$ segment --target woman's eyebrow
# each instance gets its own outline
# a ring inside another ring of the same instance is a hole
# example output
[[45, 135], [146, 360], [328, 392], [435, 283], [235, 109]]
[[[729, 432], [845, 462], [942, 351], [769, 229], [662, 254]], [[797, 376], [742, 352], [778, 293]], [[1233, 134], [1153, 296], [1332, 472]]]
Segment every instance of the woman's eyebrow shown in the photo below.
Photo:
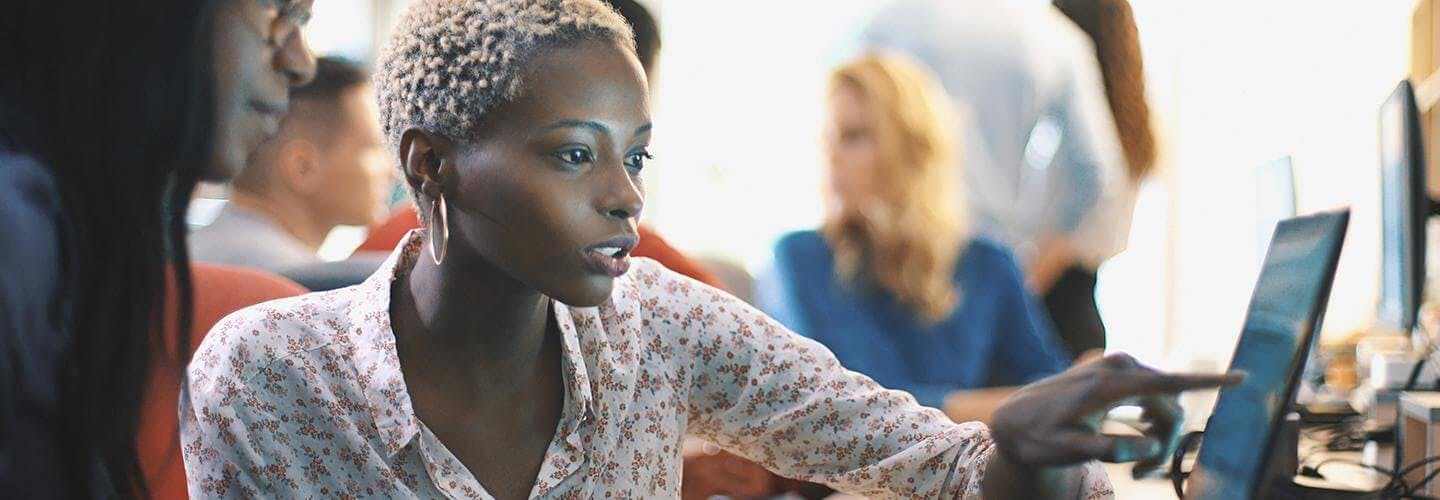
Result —
[[[579, 128], [590, 129], [607, 135], [611, 133], [611, 129], [602, 123], [595, 121], [567, 119], [554, 122], [538, 129], [537, 133], [542, 133], [563, 128]], [[649, 132], [653, 127], [653, 123], [646, 123], [635, 130], [632, 135], [640, 135]]]
[[542, 133], [563, 128], [579, 128], [590, 129], [607, 135], [611, 133], [610, 128], [596, 121], [567, 119], [554, 122], [538, 129], [537, 133]]

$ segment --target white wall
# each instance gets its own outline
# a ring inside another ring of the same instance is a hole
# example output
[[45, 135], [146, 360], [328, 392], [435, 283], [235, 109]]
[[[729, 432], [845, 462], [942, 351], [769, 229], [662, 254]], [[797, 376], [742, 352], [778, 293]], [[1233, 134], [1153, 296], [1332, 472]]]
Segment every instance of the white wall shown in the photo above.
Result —
[[1151, 93], [1167, 139], [1173, 232], [1173, 279], [1169, 331], [1176, 358], [1229, 359], [1258, 266], [1254, 243], [1253, 168], [1268, 159], [1287, 154], [1294, 156], [1301, 213], [1348, 205], [1354, 210], [1324, 330], [1330, 336], [1365, 326], [1373, 315], [1378, 279], [1378, 215], [1377, 108], [1407, 70], [1410, 2], [1397, 0], [1365, 2], [1285, 0], [1184, 2], [1137, 0], [1135, 6], [1146, 50]]

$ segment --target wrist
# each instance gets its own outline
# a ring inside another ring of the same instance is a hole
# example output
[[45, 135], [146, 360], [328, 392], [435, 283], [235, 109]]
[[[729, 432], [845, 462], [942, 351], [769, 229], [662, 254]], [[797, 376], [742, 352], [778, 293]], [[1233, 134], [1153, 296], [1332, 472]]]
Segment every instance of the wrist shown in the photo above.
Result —
[[998, 449], [987, 465], [982, 487], [985, 499], [1004, 499], [1023, 498], [1046, 499], [1066, 499], [1075, 498], [1080, 490], [1079, 466], [1033, 466], [1029, 465]]

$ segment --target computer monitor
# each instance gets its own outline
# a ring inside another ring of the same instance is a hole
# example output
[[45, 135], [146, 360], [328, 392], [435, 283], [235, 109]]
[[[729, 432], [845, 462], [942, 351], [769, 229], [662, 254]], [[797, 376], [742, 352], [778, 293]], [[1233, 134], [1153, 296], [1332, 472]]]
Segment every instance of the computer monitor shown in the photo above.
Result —
[[1262, 164], [1255, 170], [1256, 192], [1256, 237], [1258, 258], [1262, 258], [1269, 245], [1269, 240], [1276, 226], [1280, 221], [1294, 217], [1297, 213], [1297, 206], [1295, 180], [1292, 161], [1288, 155]]
[[1321, 324], [1349, 218], [1347, 210], [1288, 219], [1278, 224], [1250, 302], [1230, 369], [1247, 371], [1247, 377], [1238, 385], [1222, 389], [1207, 427], [1184, 497], [1188, 500], [1223, 500], [1259, 498], [1267, 486], [1277, 431], [1294, 400], [1302, 366]]
[[1426, 221], [1436, 211], [1428, 193], [1425, 156], [1419, 114], [1413, 89], [1409, 81], [1402, 81], [1386, 100], [1379, 112], [1379, 152], [1381, 169], [1382, 242], [1381, 287], [1376, 319], [1383, 325], [1408, 333], [1414, 328], [1419, 307], [1422, 301], [1426, 270]]

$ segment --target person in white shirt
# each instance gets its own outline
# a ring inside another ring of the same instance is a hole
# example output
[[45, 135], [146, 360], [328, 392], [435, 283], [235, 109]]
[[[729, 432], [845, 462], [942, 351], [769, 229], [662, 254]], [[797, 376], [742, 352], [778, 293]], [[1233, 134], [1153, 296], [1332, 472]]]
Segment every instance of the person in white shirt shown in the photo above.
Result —
[[234, 181], [230, 201], [212, 223], [193, 232], [189, 241], [191, 254], [196, 261], [256, 268], [282, 274], [321, 262], [316, 253], [332, 229], [339, 225], [370, 225], [379, 221], [385, 214], [394, 183], [393, 162], [386, 160], [368, 73], [354, 63], [327, 57], [318, 59], [316, 80], [295, 92], [291, 100], [291, 113], [283, 120], [279, 133], [251, 155], [246, 166]]
[[1046, 305], [1056, 323], [1066, 325], [1061, 334], [1071, 339], [1093, 338], [1103, 341], [1104, 326], [1096, 307], [1094, 295], [1098, 268], [1108, 259], [1126, 248], [1139, 187], [1157, 165], [1157, 146], [1145, 93], [1143, 64], [1136, 25], [1127, 0], [1056, 0], [1055, 5], [1091, 38], [1100, 69], [1109, 108], [1112, 113], [1125, 160], [1123, 174], [1111, 177], [1107, 185], [1107, 194], [1068, 236], [1051, 239], [1036, 257], [1030, 272], [1030, 287], [1043, 294]]
[[[1125, 158], [1106, 96], [1093, 45], [1087, 34], [1048, 3], [1033, 1], [983, 0], [898, 0], [872, 19], [862, 34], [862, 45], [870, 49], [899, 51], [930, 65], [967, 120], [961, 132], [964, 183], [978, 232], [1010, 246], [1026, 268], [1032, 290], [1047, 298], [1066, 271], [1076, 266], [1089, 275], [1089, 288], [1072, 294], [1067, 283], [1062, 302], [1046, 301], [1061, 336], [1072, 356], [1104, 347], [1104, 328], [1093, 301], [1094, 268], [1123, 248], [1129, 223], [1127, 204]], [[1065, 314], [1077, 307], [1083, 314]]]

